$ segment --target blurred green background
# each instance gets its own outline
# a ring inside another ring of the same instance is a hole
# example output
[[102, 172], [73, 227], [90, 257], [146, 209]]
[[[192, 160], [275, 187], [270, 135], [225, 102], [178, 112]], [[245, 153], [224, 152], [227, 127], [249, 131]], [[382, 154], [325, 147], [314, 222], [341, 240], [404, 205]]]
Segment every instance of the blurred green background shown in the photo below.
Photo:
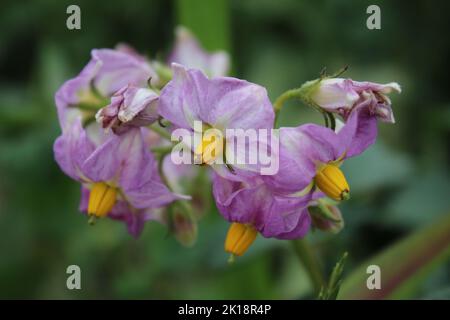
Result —
[[[151, 57], [164, 57], [170, 50], [176, 25], [183, 24], [192, 29], [208, 49], [228, 49], [232, 55], [233, 75], [266, 86], [273, 100], [284, 91], [316, 77], [325, 65], [331, 72], [347, 64], [351, 67], [345, 75], [354, 79], [383, 82], [398, 81], [403, 87], [402, 95], [392, 95], [396, 125], [380, 124], [380, 137], [375, 145], [362, 156], [346, 162], [344, 168], [352, 189], [352, 199], [341, 206], [347, 226], [339, 235], [332, 235], [315, 232], [308, 237], [328, 274], [344, 251], [350, 252], [343, 278], [350, 278], [357, 265], [365, 267], [365, 260], [388, 248], [398, 240], [432, 224], [420, 240], [400, 254], [393, 254], [382, 269], [382, 277], [395, 271], [408, 255], [416, 254], [414, 274], [420, 274], [397, 294], [397, 298], [450, 298], [450, 231], [448, 220], [450, 209], [449, 141], [450, 135], [449, 42], [450, 21], [445, 15], [450, 9], [449, 1], [331, 1], [261, 0], [95, 1], [19, 1], [2, 0], [0, 7], [0, 298], [78, 299], [83, 298], [184, 298], [215, 299], [240, 298], [293, 299], [314, 297], [309, 280], [288, 242], [258, 238], [247, 254], [231, 266], [227, 265], [227, 255], [221, 250], [228, 225], [212, 206], [200, 222], [197, 245], [190, 249], [180, 246], [163, 225], [148, 223], [140, 240], [132, 240], [121, 223], [105, 220], [93, 227], [87, 225], [85, 217], [78, 213], [79, 185], [64, 175], [53, 160], [52, 145], [59, 132], [53, 97], [56, 90], [65, 80], [76, 75], [87, 62], [92, 48], [113, 47], [119, 42], [126, 42]], [[292, 102], [284, 109], [280, 119], [282, 125], [296, 125], [310, 121], [320, 121], [320, 117], [297, 102]], [[78, 264], [82, 271], [82, 291], [66, 289], [66, 266]], [[81, 30], [66, 29], [66, 7], [77, 3], [81, 8]], [[381, 6], [381, 30], [368, 30], [366, 9], [371, 3]], [[442, 226], [439, 249], [427, 248], [434, 234], [434, 225]], [[355, 280], [347, 285], [346, 292], [352, 293], [352, 285], [364, 285]], [[392, 276], [402, 281], [407, 271]], [[415, 251], [422, 244], [424, 251]]]

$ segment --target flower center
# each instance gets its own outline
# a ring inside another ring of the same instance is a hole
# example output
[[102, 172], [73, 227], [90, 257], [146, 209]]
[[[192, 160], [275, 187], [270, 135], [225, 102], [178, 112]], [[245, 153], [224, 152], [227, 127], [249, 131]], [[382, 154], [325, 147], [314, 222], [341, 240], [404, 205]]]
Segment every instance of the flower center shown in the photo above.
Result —
[[110, 186], [103, 182], [94, 183], [90, 193], [89, 199], [88, 210], [88, 215], [93, 215], [97, 217], [103, 217], [107, 215], [112, 209], [116, 201], [117, 197], [117, 189]]
[[237, 223], [232, 223], [228, 231], [225, 243], [225, 251], [234, 255], [238, 256], [242, 256], [247, 250], [254, 241], [257, 235], [257, 231], [253, 226], [245, 224]]
[[201, 164], [212, 164], [217, 158], [223, 154], [223, 137], [220, 131], [213, 129], [209, 129], [203, 134], [201, 143], [196, 147], [195, 153], [200, 159]]
[[336, 165], [332, 164], [327, 164], [322, 168], [318, 171], [314, 179], [316, 184], [318, 188], [328, 196], [333, 199], [338, 201], [343, 200], [349, 199], [349, 195], [350, 189], [345, 177], [341, 170]]

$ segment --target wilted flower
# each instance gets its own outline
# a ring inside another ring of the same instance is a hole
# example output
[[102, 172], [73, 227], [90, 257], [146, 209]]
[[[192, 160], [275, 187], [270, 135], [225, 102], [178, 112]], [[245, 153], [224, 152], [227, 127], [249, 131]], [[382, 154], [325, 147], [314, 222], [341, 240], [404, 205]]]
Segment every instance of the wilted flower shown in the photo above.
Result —
[[308, 98], [312, 100], [315, 104], [328, 111], [340, 114], [346, 120], [350, 116], [351, 112], [359, 107], [363, 106], [367, 107], [372, 115], [385, 122], [395, 123], [395, 121], [391, 107], [391, 101], [387, 95], [394, 91], [400, 93], [401, 89], [398, 83], [379, 84], [370, 82], [360, 82], [349, 79], [337, 78], [328, 78], [317, 81], [310, 82], [311, 87]]
[[129, 50], [123, 51], [108, 49], [94, 49], [91, 53], [91, 59], [78, 76], [65, 82], [60, 88], [55, 95], [55, 99], [57, 107], [59, 120], [62, 128], [64, 131], [63, 125], [70, 125], [72, 118], [76, 118], [81, 114], [83, 117], [83, 121], [93, 118], [97, 110], [109, 103], [109, 97], [123, 87], [130, 84], [138, 86], [146, 86], [148, 78], [157, 79], [157, 75], [146, 60], [136, 54], [130, 54]]
[[159, 116], [157, 111], [158, 101], [158, 96], [153, 90], [146, 88], [142, 88], [131, 85], [126, 85], [114, 94], [111, 98], [111, 103], [107, 106], [99, 110], [96, 115], [96, 120], [101, 124], [103, 128], [112, 128], [113, 131], [118, 134], [123, 132], [132, 127], [146, 126], [156, 121]]
[[183, 65], [189, 68], [198, 69], [202, 71], [210, 77], [226, 76], [230, 67], [229, 56], [225, 51], [220, 51], [212, 53], [211, 54], [205, 51], [200, 45], [198, 41], [190, 31], [184, 27], [178, 27], [176, 30], [176, 39], [174, 48], [169, 57], [168, 62], [169, 64], [176, 63]]

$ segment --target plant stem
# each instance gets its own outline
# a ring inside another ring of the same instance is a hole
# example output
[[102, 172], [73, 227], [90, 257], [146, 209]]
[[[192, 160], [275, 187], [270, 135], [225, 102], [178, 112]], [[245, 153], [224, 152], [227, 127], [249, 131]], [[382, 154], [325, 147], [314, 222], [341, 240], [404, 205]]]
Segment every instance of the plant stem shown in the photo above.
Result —
[[313, 80], [307, 82], [300, 87], [299, 88], [291, 89], [285, 92], [278, 97], [275, 101], [273, 105], [274, 110], [275, 114], [275, 118], [274, 125], [278, 124], [277, 123], [278, 117], [281, 110], [286, 101], [292, 99], [298, 99], [308, 106], [312, 107], [323, 114], [324, 111], [312, 101], [307, 98], [309, 92], [314, 89], [320, 80]]
[[165, 155], [171, 152], [173, 148], [173, 146], [171, 145], [169, 146], [159, 146], [151, 148], [151, 151], [155, 153], [163, 154]]
[[298, 96], [300, 92], [300, 88], [295, 88], [297, 89], [292, 89], [285, 92], [278, 97], [273, 104], [274, 110], [276, 113], [280, 111], [285, 102], [290, 99]]
[[151, 130], [159, 134], [159, 135], [167, 140], [171, 141], [171, 135], [163, 128], [159, 126], [160, 125], [156, 123], [148, 127]]
[[275, 101], [273, 105], [274, 110], [275, 114], [275, 119], [274, 124], [276, 124], [278, 119], [279, 114], [282, 108], [286, 101], [295, 97], [298, 97], [301, 88], [295, 88], [297, 89], [292, 89], [285, 92], [278, 97]]
[[153, 65], [157, 74], [158, 74], [160, 83], [159, 87], [160, 87], [161, 90], [172, 78], [172, 70], [164, 65], [158, 62], [155, 62]]
[[332, 113], [328, 112], [324, 110], [312, 100], [308, 99], [308, 92], [314, 89], [320, 79], [307, 82], [299, 88], [289, 90], [280, 95], [275, 101], [273, 105], [274, 110], [275, 114], [274, 127], [276, 127], [279, 115], [283, 106], [287, 100], [292, 99], [297, 99], [301, 101], [306, 105], [311, 107], [322, 114], [325, 122], [325, 126], [334, 130], [335, 128], [335, 119]]
[[315, 293], [317, 295], [325, 284], [325, 282], [322, 271], [322, 267], [315, 252], [314, 252], [306, 239], [297, 239], [291, 241], [295, 252], [301, 262], [305, 268], [307, 272], [314, 289]]

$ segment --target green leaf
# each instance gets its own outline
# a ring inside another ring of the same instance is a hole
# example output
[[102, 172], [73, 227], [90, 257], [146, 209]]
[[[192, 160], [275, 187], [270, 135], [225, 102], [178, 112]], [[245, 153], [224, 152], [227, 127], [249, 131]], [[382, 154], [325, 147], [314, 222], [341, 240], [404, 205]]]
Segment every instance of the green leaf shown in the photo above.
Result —
[[[431, 225], [417, 231], [382, 252], [364, 263], [357, 269], [344, 281], [339, 295], [339, 299], [405, 299], [417, 297], [417, 291], [427, 276], [434, 268], [447, 261], [450, 257], [450, 215], [447, 215]], [[366, 273], [367, 267], [371, 265], [376, 265], [380, 267], [381, 273], [381, 289], [368, 290], [366, 283], [369, 274]]]
[[336, 300], [339, 293], [340, 287], [342, 284], [342, 275], [344, 268], [345, 262], [348, 255], [346, 251], [341, 258], [336, 264], [332, 271], [327, 286], [322, 288], [318, 296], [318, 300]]

